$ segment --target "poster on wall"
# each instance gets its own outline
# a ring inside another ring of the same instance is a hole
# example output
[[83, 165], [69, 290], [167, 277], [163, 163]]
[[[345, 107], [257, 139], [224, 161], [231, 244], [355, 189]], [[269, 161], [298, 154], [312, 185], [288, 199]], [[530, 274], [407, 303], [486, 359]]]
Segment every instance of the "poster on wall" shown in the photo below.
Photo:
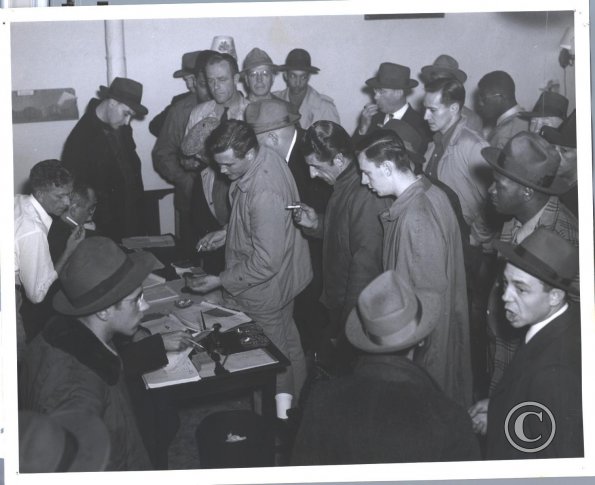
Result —
[[[296, 86], [302, 82], [308, 95], [316, 99], [309, 112], [302, 110], [300, 132], [307, 130], [315, 120], [312, 113], [321, 106], [333, 106], [333, 122], [352, 139], [364, 134], [367, 126], [391, 128], [406, 111], [415, 112], [417, 127], [428, 134], [425, 142], [403, 144], [425, 168], [435, 152], [443, 156], [448, 147], [435, 148], [442, 139], [453, 135], [440, 124], [453, 113], [447, 109], [435, 114], [427, 72], [448, 72], [463, 89], [455, 125], [476, 123], [470, 135], [484, 150], [507, 112], [524, 115], [525, 131], [540, 131], [544, 124], [555, 130], [575, 116], [579, 127], [589, 123], [588, 75], [587, 17], [586, 2], [575, 0], [571, 4], [553, 1], [537, 10], [527, 2], [504, 2], [451, 10], [442, 2], [424, 2], [413, 7], [352, 1], [249, 4], [164, 5], [52, 10], [49, 18], [36, 11], [15, 11], [10, 18], [8, 74], [0, 79], [12, 94], [12, 112], [1, 112], [13, 144], [4, 157], [13, 162], [2, 206], [12, 208], [11, 196], [24, 186], [32, 167], [41, 160], [61, 158], [65, 142], [81, 117], [97, 115], [105, 98], [100, 87], [120, 77], [135, 80], [135, 102], [149, 113], [128, 120], [145, 190], [180, 188], [180, 183], [158, 169], [156, 145], [159, 138], [151, 128], [152, 120], [183, 105], [186, 121], [208, 104], [216, 122], [227, 112], [215, 85], [221, 81], [205, 75], [207, 99], [199, 101], [197, 88], [182, 75], [186, 54], [216, 48], [222, 38], [237, 63], [227, 87], [235, 99], [258, 102], [255, 94], [261, 87], [253, 81], [268, 78], [267, 92], [304, 108]], [[253, 411], [250, 392], [228, 399], [177, 402], [175, 406], [180, 422], [167, 454], [167, 472], [89, 475], [88, 482], [144, 480], [189, 480], [193, 483], [270, 483], [384, 480], [428, 480], [579, 475], [593, 474], [593, 418], [586, 412], [573, 413], [577, 402], [582, 411], [594, 407], [593, 384], [585, 379], [570, 413], [584, 421], [584, 437], [575, 435], [573, 453], [548, 460], [533, 460], [530, 442], [539, 440], [547, 449], [549, 436], [534, 436], [522, 423], [549, 415], [532, 406], [507, 432], [518, 432], [519, 459], [502, 465], [487, 453], [485, 431], [476, 415], [489, 412], [487, 402], [470, 415], [469, 408], [491, 396], [490, 377], [473, 367], [474, 393], [458, 402], [450, 424], [458, 429], [441, 433], [421, 401], [396, 415], [398, 392], [382, 403], [368, 399], [365, 416], [359, 416], [353, 403], [362, 397], [346, 392], [343, 400], [314, 410], [305, 398], [301, 415], [308, 418], [326, 413], [308, 442], [313, 447], [335, 442], [321, 452], [304, 453], [299, 460], [292, 453], [293, 438], [304, 447], [305, 422], [276, 422], [274, 426], [279, 438], [273, 462], [267, 467], [237, 471], [223, 445], [216, 462], [230, 465], [208, 470], [197, 446], [196, 427], [208, 416], [218, 412]], [[577, 218], [571, 232], [581, 251], [581, 287], [582, 345], [582, 370], [595, 364], [595, 354], [583, 350], [595, 345], [595, 337], [587, 329], [593, 322], [593, 242], [590, 130], [579, 129], [577, 142], [555, 153], [584, 160], [570, 177], [570, 187], [579, 189], [575, 209], [580, 215], [580, 244]], [[8, 384], [5, 396], [13, 404], [7, 422], [16, 422], [16, 374], [14, 337], [4, 324]], [[496, 115], [485, 110], [486, 100], [501, 100], [505, 93], [480, 89], [485, 76], [512, 81], [512, 105]], [[7, 473], [18, 483], [34, 483], [35, 477], [18, 474], [16, 429], [6, 427]], [[308, 370], [317, 390], [348, 386], [347, 377], [317, 367], [313, 356]], [[474, 328], [468, 356], [470, 366], [482, 366], [488, 351], [486, 330]], [[2, 245], [2, 265], [7, 279], [14, 266], [14, 242], [10, 237]], [[353, 149], [354, 190], [368, 190]], [[333, 456], [331, 448], [353, 445], [355, 458]], [[390, 110], [385, 91], [400, 91], [401, 104]], [[3, 300], [3, 318], [14, 319], [13, 301]], [[179, 122], [176, 146], [194, 127]], [[312, 357], [316, 346], [304, 331], [302, 342]], [[471, 453], [451, 456], [468, 437]], [[482, 194], [482, 205], [496, 204], [486, 185]], [[435, 452], [436, 439], [444, 439], [443, 456]], [[488, 170], [499, 158], [479, 159]], [[72, 38], [85, 38], [74, 50], [67, 42]], [[257, 56], [267, 69], [258, 70], [251, 57]], [[336, 180], [317, 176], [337, 191]], [[545, 112], [545, 99], [557, 101], [549, 112]], [[50, 478], [68, 483], [70, 474]], [[176, 169], [188, 170], [175, 156]], [[428, 275], [439, 275], [439, 268], [428, 268]], [[172, 224], [178, 208], [170, 204]], [[375, 437], [361, 430], [374, 426]], [[194, 66], [186, 72], [200, 77]], [[403, 439], [400, 449], [391, 439]], [[496, 254], [486, 243], [485, 253]], [[548, 428], [553, 440], [555, 423]], [[188, 176], [201, 180], [197, 171]], [[286, 118], [298, 121], [294, 112]], [[386, 384], [377, 394], [389, 391]], [[525, 117], [540, 118], [540, 124]]]

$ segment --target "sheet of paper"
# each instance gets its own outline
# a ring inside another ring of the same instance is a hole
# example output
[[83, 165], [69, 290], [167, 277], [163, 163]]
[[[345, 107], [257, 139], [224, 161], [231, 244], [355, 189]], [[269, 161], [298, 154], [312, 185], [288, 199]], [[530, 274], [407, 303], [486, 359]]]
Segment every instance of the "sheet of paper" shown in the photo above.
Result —
[[[261, 348], [233, 354], [226, 356], [222, 356], [222, 364], [225, 360], [224, 368], [231, 372], [235, 372], [272, 364], [279, 362], [274, 358], [265, 350]], [[212, 360], [206, 353], [199, 353], [193, 359], [198, 359], [200, 366], [200, 374], [202, 378], [214, 376], [215, 363]]]
[[157, 247], [171, 247], [175, 245], [175, 242], [173, 236], [168, 234], [169, 235], [149, 236], [140, 236], [124, 238], [122, 240], [122, 245], [128, 249], [152, 248]]
[[193, 329], [202, 330], [202, 326], [201, 311], [204, 317], [206, 329], [211, 329], [214, 323], [220, 323], [222, 332], [233, 328], [243, 323], [252, 321], [245, 313], [227, 309], [223, 307], [215, 305], [205, 302], [201, 302], [184, 309], [176, 309], [173, 313], [186, 325]]
[[176, 291], [166, 284], [162, 284], [160, 285], [152, 286], [143, 290], [144, 296], [145, 301], [150, 304], [172, 300], [179, 298], [180, 296]]
[[164, 387], [183, 383], [199, 381], [201, 378], [198, 371], [192, 362], [188, 357], [189, 351], [174, 353], [168, 353], [168, 364], [162, 368], [143, 374], [143, 381], [148, 389]]

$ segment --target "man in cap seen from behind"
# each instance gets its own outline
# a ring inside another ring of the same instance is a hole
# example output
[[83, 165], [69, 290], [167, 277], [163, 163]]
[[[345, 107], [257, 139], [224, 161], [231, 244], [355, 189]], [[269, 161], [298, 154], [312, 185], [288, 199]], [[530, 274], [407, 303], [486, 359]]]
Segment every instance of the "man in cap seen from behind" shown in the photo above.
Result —
[[479, 460], [480, 454], [469, 418], [462, 407], [448, 398], [428, 373], [410, 360], [415, 348], [421, 346], [434, 329], [437, 321], [430, 317], [440, 312], [441, 302], [437, 294], [415, 289], [395, 271], [387, 271], [376, 278], [363, 290], [347, 321], [346, 332], [349, 341], [363, 352], [356, 364], [354, 373], [330, 381], [316, 383], [308, 397], [293, 449], [291, 465], [326, 465]]
[[502, 297], [508, 322], [513, 327], [524, 331], [523, 341], [490, 398], [477, 403], [470, 410], [476, 432], [487, 435], [487, 459], [563, 458], [583, 456], [583, 448], [580, 313], [579, 306], [568, 299], [568, 294], [573, 291], [571, 284], [579, 266], [578, 248], [554, 232], [543, 228], [539, 228], [518, 245], [497, 241], [496, 246], [506, 260], [503, 276], [505, 286]]
[[311, 57], [308, 51], [300, 48], [296, 48], [289, 52], [284, 65], [279, 66], [278, 70], [283, 72], [283, 78], [287, 85], [286, 89], [274, 92], [274, 95], [292, 104], [301, 114], [300, 124], [303, 129], [307, 129], [314, 122], [320, 120], [327, 120], [340, 124], [340, 119], [333, 99], [317, 91], [308, 84], [312, 74], [316, 74], [321, 70], [311, 64]]
[[59, 278], [62, 288], [54, 297], [53, 304], [58, 315], [51, 319], [40, 334], [31, 343], [26, 352], [19, 380], [19, 408], [46, 414], [64, 411], [79, 411], [89, 413], [102, 419], [110, 436], [111, 451], [106, 470], [143, 470], [151, 467], [132, 408], [123, 372], [122, 358], [129, 357], [124, 360], [124, 371], [139, 373], [158, 368], [167, 363], [166, 351], [180, 350], [188, 346], [188, 336], [183, 332], [150, 336], [130, 345], [126, 354], [120, 354], [114, 343], [115, 336], [132, 337], [137, 331], [147, 305], [143, 298], [141, 283], [159, 262], [147, 251], [126, 255], [110, 238], [94, 237], [82, 241], [59, 273]]

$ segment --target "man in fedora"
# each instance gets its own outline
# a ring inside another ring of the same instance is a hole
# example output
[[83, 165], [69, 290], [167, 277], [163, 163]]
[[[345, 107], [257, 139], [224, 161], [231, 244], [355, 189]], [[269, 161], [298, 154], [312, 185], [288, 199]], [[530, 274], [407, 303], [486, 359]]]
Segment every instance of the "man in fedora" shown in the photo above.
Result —
[[505, 284], [502, 299], [510, 325], [524, 332], [523, 341], [490, 398], [475, 405], [470, 411], [476, 432], [487, 434], [487, 459], [559, 458], [584, 456], [583, 446], [580, 315], [578, 305], [568, 300], [568, 294], [573, 291], [572, 282], [579, 266], [578, 248], [556, 233], [542, 227], [537, 229], [518, 245], [497, 241], [496, 246], [507, 262], [503, 273]]
[[137, 236], [145, 233], [144, 214], [144, 190], [141, 172], [141, 162], [137, 154], [130, 122], [132, 118], [146, 115], [149, 111], [141, 104], [143, 85], [131, 79], [116, 77], [109, 87], [100, 86], [99, 93], [100, 99], [93, 98], [89, 103], [85, 113], [73, 129], [65, 142], [62, 157], [63, 162], [76, 179], [89, 184], [96, 191], [98, 198], [95, 219], [98, 232], [115, 240], [130, 236]]
[[183, 156], [181, 146], [190, 114], [196, 106], [211, 99], [206, 83], [204, 69], [207, 59], [214, 51], [204, 50], [198, 52], [191, 70], [196, 83], [196, 95], [186, 97], [172, 105], [164, 122], [163, 127], [156, 141], [152, 151], [153, 167], [162, 178], [174, 186], [174, 205], [176, 213], [176, 233], [183, 248], [193, 249], [192, 234], [191, 194], [198, 169], [198, 165]]
[[168, 114], [173, 105], [180, 101], [188, 99], [188, 103], [194, 101], [194, 105], [211, 99], [203, 76], [202, 82], [200, 82], [195, 75], [195, 66], [197, 57], [202, 51], [185, 52], [182, 57], [182, 64], [181, 69], [176, 70], [173, 74], [173, 78], [182, 78], [188, 91], [176, 95], [172, 98], [170, 103], [163, 111], [153, 118], [149, 124], [149, 130], [155, 137], [159, 137]]
[[271, 99], [273, 96], [270, 91], [274, 82], [278, 66], [275, 65], [270, 57], [265, 51], [255, 47], [247, 55], [243, 63], [243, 68], [240, 74], [246, 84], [248, 95], [248, 100], [252, 102], [265, 99]]
[[529, 120], [529, 131], [538, 134], [543, 126], [549, 126], [553, 128], [558, 128], [566, 118], [569, 100], [561, 94], [551, 91], [543, 91], [540, 95], [532, 111], [530, 112], [522, 112], [520, 117]]
[[354, 142], [357, 145], [364, 135], [371, 133], [382, 127], [392, 119], [401, 120], [409, 124], [421, 134], [427, 144], [431, 137], [431, 133], [422, 115], [415, 111], [407, 101], [407, 96], [412, 89], [420, 83], [410, 78], [410, 68], [390, 62], [385, 62], [380, 65], [376, 76], [367, 80], [366, 85], [373, 90], [373, 96], [374, 102], [366, 104], [360, 115], [358, 126], [353, 136]]
[[126, 255], [110, 238], [94, 237], [82, 241], [59, 273], [61, 289], [54, 297], [53, 306], [57, 313], [33, 341], [27, 350], [19, 380], [19, 408], [47, 414], [67, 410], [87, 412], [102, 419], [110, 436], [111, 452], [107, 466], [107, 470], [138, 470], [150, 468], [147, 453], [137, 427], [137, 420], [132, 409], [123, 372], [138, 373], [159, 368], [167, 363], [166, 351], [180, 350], [188, 346], [188, 336], [182, 332], [151, 336], [129, 345], [125, 353], [119, 352], [114, 342], [116, 336], [132, 338], [136, 333], [148, 304], [143, 300], [142, 281], [159, 264], [152, 254], [143, 252]]
[[427, 317], [433, 328], [423, 347], [417, 348], [413, 354], [413, 360], [430, 374], [448, 397], [466, 408], [472, 401], [472, 387], [466, 278], [461, 236], [457, 218], [446, 194], [423, 175], [415, 175], [411, 161], [411, 156], [400, 137], [391, 131], [382, 129], [375, 132], [366, 139], [366, 143], [358, 155], [359, 166], [362, 174], [360, 182], [381, 197], [397, 198], [390, 207], [379, 215], [384, 230], [383, 249], [383, 270], [396, 270], [416, 290], [428, 291], [439, 302], [440, 312]]
[[[265, 146], [273, 150], [285, 160], [295, 180], [299, 195], [299, 200], [311, 207], [318, 213], [324, 213], [331, 193], [330, 186], [319, 179], [310, 179], [308, 168], [302, 151], [301, 140], [304, 136], [298, 132], [298, 124], [300, 116], [289, 103], [277, 98], [253, 102], [247, 107], [245, 115], [247, 121], [253, 129], [261, 146]], [[294, 315], [305, 349], [310, 350], [314, 343], [313, 334], [318, 333], [315, 329], [325, 325], [324, 311], [320, 306], [319, 299], [322, 288], [322, 241], [315, 238], [308, 238], [313, 270], [313, 279], [305, 290], [296, 297]]]
[[[457, 80], [463, 85], [467, 79], [467, 75], [464, 71], [460, 69], [458, 61], [449, 55], [445, 54], [441, 54], [435, 60], [433, 64], [422, 67], [420, 77], [424, 85], [429, 83], [439, 78], [452, 78]], [[479, 115], [464, 105], [461, 110], [461, 115], [470, 129], [480, 132], [483, 127], [483, 123]]]
[[501, 148], [514, 136], [519, 132], [528, 130], [529, 124], [526, 120], [520, 117], [520, 113], [526, 111], [517, 103], [515, 83], [509, 73], [503, 71], [492, 71], [481, 78], [478, 84], [477, 97], [477, 105], [478, 113], [482, 117], [487, 134], [487, 140], [492, 147]]
[[192, 288], [205, 293], [222, 286], [224, 300], [245, 312], [263, 328], [264, 332], [289, 359], [291, 365], [277, 376], [277, 393], [289, 393], [297, 400], [306, 377], [305, 360], [298, 331], [293, 318], [294, 299], [310, 282], [312, 275], [308, 245], [298, 228], [294, 226], [288, 206], [299, 198], [295, 182], [286, 163], [277, 153], [259, 144], [253, 129], [244, 121], [227, 119], [216, 127], [206, 141], [206, 148], [217, 164], [220, 172], [231, 180], [230, 199], [232, 204], [229, 224], [224, 229], [208, 234], [197, 243], [202, 250], [209, 251], [225, 246], [225, 270], [218, 275], [208, 275]]
[[375, 278], [360, 294], [357, 307], [352, 310], [347, 321], [346, 331], [349, 341], [363, 352], [357, 362], [354, 373], [326, 382], [317, 383], [309, 395], [294, 445], [291, 465], [326, 465], [479, 460], [480, 454], [469, 418], [462, 407], [448, 398], [426, 371], [411, 361], [410, 356], [431, 334], [437, 322], [431, 316], [441, 312], [441, 304], [438, 295], [415, 288], [396, 271], [387, 271]]
[[[490, 201], [498, 213], [512, 217], [503, 224], [499, 241], [517, 245], [538, 228], [542, 227], [555, 232], [575, 246], [578, 246], [578, 222], [574, 215], [561, 203], [558, 195], [565, 192], [568, 188], [565, 182], [556, 176], [560, 165], [560, 156], [554, 147], [537, 134], [526, 132], [521, 132], [515, 136], [501, 149], [490, 147], [482, 149], [482, 154], [493, 169], [494, 182], [489, 189]], [[488, 329], [491, 333], [493, 349], [490, 390], [493, 391], [520, 342], [519, 332], [507, 326], [499, 299], [502, 285], [497, 281], [491, 293], [488, 305]], [[579, 277], [577, 272], [574, 283], [576, 293], [579, 287]]]
[[332, 98], [317, 91], [309, 85], [310, 75], [319, 73], [320, 69], [311, 65], [311, 57], [308, 51], [300, 48], [295, 48], [288, 53], [285, 63], [277, 69], [283, 72], [283, 77], [288, 88], [272, 93], [276, 96], [288, 102], [298, 110], [301, 116], [300, 125], [305, 130], [314, 122], [320, 120], [327, 120], [340, 124], [340, 118]]

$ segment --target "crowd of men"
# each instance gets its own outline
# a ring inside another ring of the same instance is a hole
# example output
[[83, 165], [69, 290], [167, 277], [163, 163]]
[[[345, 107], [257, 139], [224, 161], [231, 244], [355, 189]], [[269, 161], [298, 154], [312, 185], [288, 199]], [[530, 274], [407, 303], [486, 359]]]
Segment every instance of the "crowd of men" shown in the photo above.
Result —
[[[292, 49], [281, 66], [258, 46], [249, 51], [240, 70], [233, 45], [186, 53], [174, 77], [184, 79], [187, 89], [149, 123], [156, 140], [152, 155], [154, 169], [175, 188], [176, 234], [182, 252], [201, 255], [207, 275], [191, 288], [203, 294], [220, 289], [224, 303], [247, 313], [291, 362], [277, 377], [277, 393], [291, 394], [297, 429], [291, 463], [299, 465], [563, 457], [583, 455], [576, 180], [576, 116], [567, 113], [569, 101], [557, 92], [543, 90], [531, 112], [518, 105], [512, 75], [502, 71], [487, 72], [475, 87], [464, 86], [468, 76], [451, 56], [442, 54], [420, 71], [424, 92], [422, 113], [408, 104], [408, 97], [419, 84], [406, 66], [384, 61], [365, 83], [373, 100], [362, 109], [354, 134], [346, 133], [333, 99], [313, 89], [309, 81], [319, 71], [304, 48]], [[23, 443], [34, 441], [32, 423], [43, 419], [58, 448], [46, 467], [62, 471], [70, 469], [143, 469], [167, 466], [167, 450], [154, 444], [172, 440], [177, 423], [163, 423], [168, 405], [133, 387], [132, 376], [164, 364], [165, 352], [190, 345], [183, 333], [138, 337], [139, 323], [146, 308], [140, 282], [159, 264], [147, 253], [126, 254], [117, 244], [124, 237], [146, 234], [142, 175], [129, 121], [148, 112], [142, 104], [142, 83], [117, 77], [109, 86], [102, 86], [65, 142], [61, 160], [43, 160], [30, 170], [30, 195], [15, 195], [15, 265], [20, 398]], [[80, 465], [62, 435], [74, 435], [62, 415], [67, 411], [101, 418], [110, 438], [110, 454]], [[137, 428], [138, 409], [160, 414], [159, 425]], [[545, 409], [514, 415], [518, 403], [534, 402]], [[39, 471], [26, 460], [32, 451], [21, 447], [22, 471]], [[281, 73], [288, 88], [271, 93], [276, 74]], [[167, 439], [153, 440], [149, 431], [168, 434]]]

